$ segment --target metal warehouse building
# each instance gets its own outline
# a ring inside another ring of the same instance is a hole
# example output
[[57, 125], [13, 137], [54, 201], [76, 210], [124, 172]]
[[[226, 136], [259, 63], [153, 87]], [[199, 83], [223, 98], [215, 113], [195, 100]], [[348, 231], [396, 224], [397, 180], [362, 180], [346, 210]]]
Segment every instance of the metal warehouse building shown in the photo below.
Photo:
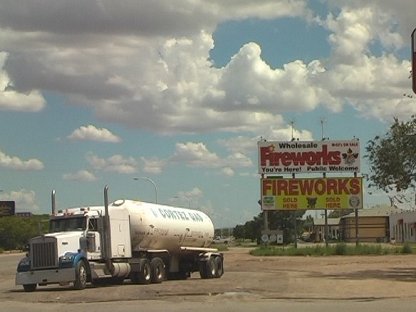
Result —
[[340, 235], [342, 240], [346, 242], [356, 242], [356, 226], [358, 223], [358, 233], [360, 242], [389, 242], [391, 238], [390, 232], [392, 231], [390, 225], [390, 215], [395, 214], [402, 211], [398, 208], [387, 206], [376, 206], [369, 209], [362, 209], [358, 210], [358, 221], [355, 217], [355, 212], [342, 217], [340, 221]]
[[405, 211], [397, 210], [390, 215], [390, 237], [391, 241], [400, 242], [398, 243], [409, 242], [416, 242], [416, 210], [409, 211]]

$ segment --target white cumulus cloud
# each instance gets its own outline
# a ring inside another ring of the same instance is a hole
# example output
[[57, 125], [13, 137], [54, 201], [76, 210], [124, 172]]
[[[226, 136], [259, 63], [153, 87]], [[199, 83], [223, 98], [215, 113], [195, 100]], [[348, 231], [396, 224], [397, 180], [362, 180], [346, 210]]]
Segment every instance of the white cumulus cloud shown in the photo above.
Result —
[[101, 170], [110, 172], [114, 172], [122, 174], [129, 174], [137, 172], [138, 168], [138, 163], [133, 157], [126, 158], [121, 155], [114, 155], [108, 158], [101, 158], [89, 152], [86, 157], [90, 165], [96, 170]]
[[69, 139], [74, 140], [83, 140], [90, 141], [105, 142], [116, 143], [121, 142], [120, 138], [107, 129], [103, 128], [98, 128], [92, 125], [88, 125], [86, 126], [82, 126], [79, 128], [74, 130], [68, 137]]
[[15, 208], [16, 212], [32, 212], [37, 213], [39, 212], [39, 208], [36, 197], [36, 193], [31, 190], [21, 189], [17, 191], [5, 192], [0, 193], [0, 199], [7, 201], [15, 201]]
[[0, 110], [27, 112], [36, 112], [41, 110], [45, 107], [46, 102], [39, 90], [32, 90], [28, 92], [19, 92], [13, 85], [13, 83], [7, 73], [4, 69], [4, 65], [6, 61], [8, 54], [0, 51]]
[[[407, 45], [416, 8], [416, 1], [328, 1], [329, 16], [317, 18], [308, 2], [300, 0], [228, 1], [177, 0], [173, 6], [170, 1], [158, 0], [150, 1], [144, 7], [140, 2], [86, 1], [70, 3], [50, 0], [39, 3], [1, 0], [0, 21], [0, 41], [4, 50], [1, 60], [0, 83], [0, 109], [39, 110], [45, 105], [40, 91], [56, 92], [64, 97], [67, 103], [87, 106], [101, 119], [164, 134], [218, 132], [245, 132], [254, 136], [277, 132], [288, 123], [281, 120], [284, 112], [305, 113], [322, 107], [333, 112], [341, 112], [344, 105], [351, 105], [363, 116], [389, 120], [392, 116], [405, 117], [415, 113], [415, 106], [403, 94], [410, 91], [410, 83], [407, 78], [411, 63], [402, 60], [397, 52]], [[215, 48], [214, 33], [220, 23], [253, 19], [277, 19], [283, 17], [295, 17], [310, 22], [328, 32], [329, 54], [325, 58], [308, 61], [293, 59], [278, 67], [272, 67], [262, 55], [262, 47], [257, 42], [246, 42], [223, 67], [217, 68], [210, 57], [210, 51]], [[117, 137], [101, 133], [104, 129], [80, 129], [70, 136], [79, 139], [117, 141]], [[299, 133], [309, 134], [304, 130], [298, 129]], [[376, 46], [382, 53], [374, 53]]]
[[0, 167], [17, 170], [42, 170], [44, 167], [43, 163], [40, 160], [36, 159], [23, 160], [16, 156], [10, 156], [1, 151], [0, 152]]
[[166, 166], [167, 162], [167, 161], [162, 159], [154, 158], [149, 159], [144, 157], [141, 157], [141, 159], [144, 165], [143, 166], [143, 171], [147, 173], [155, 174], [159, 174], [162, 173], [164, 167]]
[[235, 171], [235, 170], [246, 167], [252, 167], [253, 165], [252, 161], [249, 157], [242, 153], [238, 152], [231, 154], [226, 157], [221, 157], [209, 150], [204, 143], [187, 142], [187, 143], [176, 143], [176, 149], [173, 155], [169, 160], [172, 163], [183, 163], [190, 167], [207, 168], [214, 168], [226, 176], [233, 176]]
[[66, 180], [78, 181], [87, 182], [92, 182], [97, 180], [97, 178], [94, 174], [87, 170], [80, 170], [74, 173], [68, 173], [63, 175], [63, 179]]

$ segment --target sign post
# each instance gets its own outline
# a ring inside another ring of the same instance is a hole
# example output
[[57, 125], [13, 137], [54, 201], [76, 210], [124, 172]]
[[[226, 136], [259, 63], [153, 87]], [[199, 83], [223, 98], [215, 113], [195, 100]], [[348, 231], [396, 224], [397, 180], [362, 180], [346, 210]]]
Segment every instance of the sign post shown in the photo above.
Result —
[[0, 217], [5, 216], [11, 216], [15, 215], [15, 201], [0, 201]]
[[414, 93], [416, 94], [416, 37], [416, 27], [411, 34], [411, 39], [412, 65], [412, 88]]

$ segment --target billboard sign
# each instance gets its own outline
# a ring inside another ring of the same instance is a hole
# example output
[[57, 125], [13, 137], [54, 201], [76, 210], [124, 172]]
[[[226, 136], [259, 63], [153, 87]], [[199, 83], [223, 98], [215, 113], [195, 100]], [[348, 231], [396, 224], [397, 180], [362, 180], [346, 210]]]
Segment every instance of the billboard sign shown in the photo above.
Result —
[[15, 213], [15, 201], [0, 201], [0, 217], [7, 216], [13, 216]]
[[258, 169], [260, 174], [271, 174], [316, 173], [323, 172], [328, 173], [337, 172], [352, 173], [360, 171], [360, 147], [359, 140], [355, 139], [351, 140], [325, 141], [258, 141], [259, 167]]
[[329, 209], [333, 210], [344, 209], [358, 209], [362, 208], [363, 204], [362, 177], [335, 177], [331, 178], [273, 179], [267, 178], [261, 179], [261, 202], [262, 210], [312, 210]]

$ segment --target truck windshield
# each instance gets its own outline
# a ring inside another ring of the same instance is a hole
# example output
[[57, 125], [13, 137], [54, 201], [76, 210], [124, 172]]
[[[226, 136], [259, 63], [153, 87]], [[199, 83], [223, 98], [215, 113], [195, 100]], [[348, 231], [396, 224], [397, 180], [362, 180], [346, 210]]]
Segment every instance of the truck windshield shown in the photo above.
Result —
[[76, 231], [82, 231], [86, 230], [86, 217], [82, 216], [78, 217], [69, 217], [52, 219], [50, 222], [49, 232], [51, 233], [55, 232]]

